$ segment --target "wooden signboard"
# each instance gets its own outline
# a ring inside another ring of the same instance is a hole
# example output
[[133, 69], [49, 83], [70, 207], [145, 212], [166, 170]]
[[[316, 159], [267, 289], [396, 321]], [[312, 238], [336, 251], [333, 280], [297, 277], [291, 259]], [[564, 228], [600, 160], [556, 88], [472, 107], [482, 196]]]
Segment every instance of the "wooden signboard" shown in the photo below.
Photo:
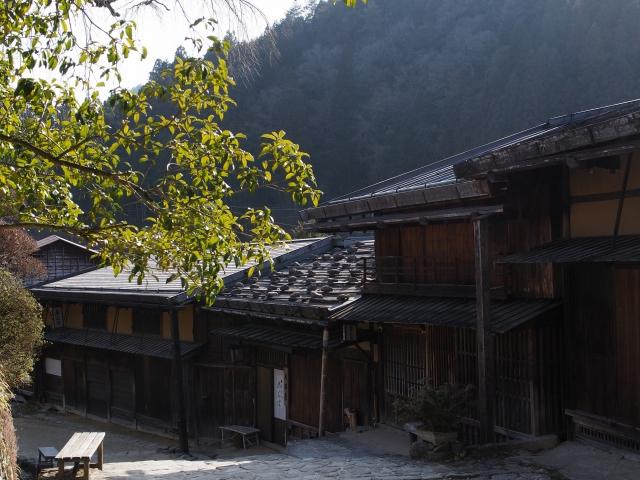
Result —
[[287, 420], [286, 401], [286, 378], [284, 370], [275, 369], [273, 370], [274, 380], [273, 384], [274, 400], [274, 418], [282, 420]]

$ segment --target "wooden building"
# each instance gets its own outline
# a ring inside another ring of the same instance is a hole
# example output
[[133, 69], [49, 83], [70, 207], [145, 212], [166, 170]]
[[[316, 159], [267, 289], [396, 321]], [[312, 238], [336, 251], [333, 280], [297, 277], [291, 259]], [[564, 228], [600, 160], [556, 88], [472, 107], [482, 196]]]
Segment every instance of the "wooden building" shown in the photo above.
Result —
[[97, 252], [77, 243], [56, 235], [50, 235], [37, 241], [37, 250], [34, 254], [34, 257], [42, 262], [46, 269], [46, 278], [34, 281], [28, 283], [32, 285], [43, 280], [49, 281], [93, 268], [97, 265], [97, 261], [93, 257]]
[[[46, 339], [50, 344], [45, 348], [37, 377], [37, 392], [49, 402], [56, 402], [71, 412], [117, 423], [134, 428], [179, 437], [185, 450], [188, 436], [198, 437], [197, 412], [200, 392], [193, 388], [195, 375], [202, 360], [200, 354], [207, 358], [208, 331], [206, 315], [202, 314], [200, 306], [183, 291], [179, 281], [165, 282], [172, 273], [155, 269], [141, 285], [128, 281], [127, 271], [115, 278], [110, 267], [94, 269], [60, 279], [33, 286], [31, 290], [45, 307]], [[273, 249], [271, 253], [275, 265], [286, 264], [311, 253], [324, 240], [312, 239], [291, 242]], [[225, 284], [232, 285], [247, 277], [247, 267], [228, 266], [224, 275]], [[207, 388], [225, 393], [225, 385], [211, 384]], [[243, 390], [238, 380], [237, 391]], [[232, 382], [240, 377], [232, 374]]]
[[394, 422], [393, 399], [410, 396], [422, 383], [471, 383], [477, 386], [477, 401], [463, 424], [466, 441], [481, 442], [554, 433], [599, 441], [640, 450], [640, 372], [637, 368], [640, 347], [640, 100], [550, 119], [542, 124], [302, 212], [307, 229], [319, 232], [375, 232], [375, 265], [368, 268], [362, 297], [332, 314], [331, 321], [377, 332], [377, 401], [381, 420]]
[[[373, 242], [350, 239], [327, 238], [317, 243], [315, 251], [293, 263], [282, 266], [269, 275], [236, 284], [219, 296], [214, 307], [202, 309], [206, 317], [209, 340], [208, 353], [200, 355], [195, 375], [199, 437], [204, 441], [217, 435], [217, 428], [229, 414], [219, 407], [229, 404], [227, 397], [231, 396], [236, 423], [258, 426], [264, 440], [285, 444], [290, 436], [312, 437], [323, 431], [339, 432], [345, 429], [345, 410], [350, 411], [360, 425], [374, 422], [371, 392], [372, 352], [369, 332], [359, 332], [328, 321], [332, 312], [357, 299], [361, 293], [364, 260], [373, 255]], [[230, 375], [237, 388], [222, 388]]]

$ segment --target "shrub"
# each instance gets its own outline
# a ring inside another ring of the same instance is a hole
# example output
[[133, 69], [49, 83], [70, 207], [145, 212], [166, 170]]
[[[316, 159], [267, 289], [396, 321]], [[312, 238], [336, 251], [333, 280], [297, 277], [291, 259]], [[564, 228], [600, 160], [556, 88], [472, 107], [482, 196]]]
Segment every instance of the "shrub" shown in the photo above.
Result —
[[17, 452], [17, 446], [15, 434], [9, 402], [11, 395], [8, 385], [0, 379], [0, 479], [5, 480], [18, 480]]
[[468, 411], [473, 398], [473, 385], [444, 384], [436, 387], [432, 386], [427, 383], [412, 398], [396, 400], [394, 405], [400, 421], [421, 421], [423, 429], [439, 432], [456, 431], [461, 417]]
[[0, 369], [3, 373], [5, 381], [9, 388], [13, 389], [28, 381], [33, 368], [36, 355], [43, 342], [43, 329], [42, 308], [36, 300], [11, 273], [0, 268]]

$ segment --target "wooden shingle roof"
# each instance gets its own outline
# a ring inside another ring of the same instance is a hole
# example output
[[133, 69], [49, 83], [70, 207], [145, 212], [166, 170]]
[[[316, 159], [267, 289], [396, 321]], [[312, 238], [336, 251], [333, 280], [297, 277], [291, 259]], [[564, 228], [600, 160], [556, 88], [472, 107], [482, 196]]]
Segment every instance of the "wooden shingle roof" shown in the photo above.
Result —
[[[70, 328], [57, 328], [46, 331], [45, 340], [56, 343], [74, 345], [111, 351], [149, 356], [153, 357], [170, 359], [174, 358], [174, 351], [173, 340], [154, 336], [128, 335], [95, 330]], [[200, 348], [203, 344], [187, 342], [180, 342], [180, 351], [182, 356], [188, 356]]]
[[[333, 313], [330, 320], [417, 325], [432, 325], [476, 329], [476, 305], [474, 299], [460, 298], [425, 297], [398, 295], [374, 295], [367, 294]], [[511, 299], [509, 300], [492, 302], [490, 309], [490, 331], [497, 333], [503, 333], [512, 329], [560, 306], [561, 302], [553, 300], [539, 300]]]
[[528, 252], [510, 254], [499, 259], [499, 263], [514, 264], [559, 263], [576, 263], [589, 262], [593, 263], [640, 262], [640, 235], [624, 235], [616, 238], [612, 236], [602, 237], [585, 237], [560, 240], [534, 248]]

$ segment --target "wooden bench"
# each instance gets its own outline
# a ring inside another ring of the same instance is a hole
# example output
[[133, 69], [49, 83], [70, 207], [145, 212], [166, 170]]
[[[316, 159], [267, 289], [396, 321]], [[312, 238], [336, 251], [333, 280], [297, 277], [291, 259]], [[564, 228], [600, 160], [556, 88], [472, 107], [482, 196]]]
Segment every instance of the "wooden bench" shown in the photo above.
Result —
[[232, 440], [239, 435], [242, 439], [243, 448], [246, 449], [248, 444], [250, 446], [259, 445], [259, 436], [260, 430], [256, 428], [236, 425], [232, 425], [228, 426], [223, 426], [219, 427], [221, 434], [221, 447], [224, 447], [225, 443], [225, 431], [231, 434], [229, 440]]
[[289, 419], [285, 422], [287, 422], [287, 431], [292, 437], [296, 437], [302, 439], [309, 438], [307, 439], [316, 438], [320, 435], [319, 434], [317, 427], [307, 425], [303, 423]]
[[89, 470], [92, 465], [90, 463], [91, 457], [97, 452], [97, 463], [93, 465], [102, 470], [104, 458], [104, 447], [103, 445], [105, 434], [104, 432], [76, 432], [69, 440], [55, 457], [58, 467], [58, 474], [61, 479], [64, 474], [64, 467], [66, 462], [74, 462], [74, 471], [81, 462], [84, 467], [84, 479], [89, 480]]

